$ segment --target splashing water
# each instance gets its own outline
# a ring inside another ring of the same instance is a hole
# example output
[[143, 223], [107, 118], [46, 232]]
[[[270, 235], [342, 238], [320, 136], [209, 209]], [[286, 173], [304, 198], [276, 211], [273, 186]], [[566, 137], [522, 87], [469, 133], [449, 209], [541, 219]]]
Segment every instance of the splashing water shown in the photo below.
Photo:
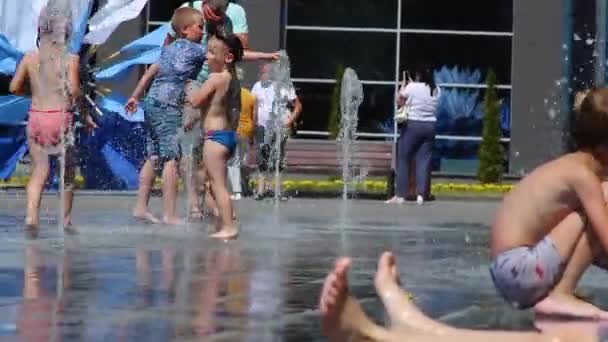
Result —
[[363, 88], [355, 71], [351, 68], [347, 68], [344, 73], [341, 85], [341, 114], [339, 140], [341, 145], [341, 155], [343, 183], [343, 199], [347, 199], [349, 190], [349, 186], [353, 178], [353, 172], [351, 164], [353, 151], [353, 142], [356, 138], [356, 134], [358, 122], [358, 111], [359, 107], [363, 101]]
[[271, 128], [266, 132], [267, 136], [267, 141], [275, 141], [270, 152], [270, 161], [274, 163], [275, 175], [274, 185], [275, 187], [274, 191], [275, 201], [279, 201], [281, 197], [281, 181], [280, 168], [282, 160], [282, 147], [288, 133], [284, 126], [287, 117], [290, 113], [289, 108], [288, 110], [290, 93], [292, 93], [294, 88], [290, 78], [290, 63], [289, 58], [286, 52], [282, 50], [278, 61], [273, 64], [269, 72], [269, 78], [273, 83], [275, 94], [275, 98], [273, 102], [273, 109], [270, 116], [271, 124]]
[[[192, 207], [192, 199], [189, 195], [196, 193], [196, 186], [193, 178], [194, 170], [194, 147], [197, 138], [201, 136], [201, 124], [195, 120], [200, 119], [200, 110], [191, 106], [186, 102], [183, 109], [183, 119], [184, 123], [195, 122], [190, 132], [184, 132], [183, 129], [180, 133], [180, 138], [183, 149], [186, 153], [183, 165], [186, 177], [184, 182], [184, 186], [187, 190], [186, 203], [186, 212], [189, 214]], [[191, 82], [186, 85], [186, 96], [188, 97], [200, 88], [195, 83]]]

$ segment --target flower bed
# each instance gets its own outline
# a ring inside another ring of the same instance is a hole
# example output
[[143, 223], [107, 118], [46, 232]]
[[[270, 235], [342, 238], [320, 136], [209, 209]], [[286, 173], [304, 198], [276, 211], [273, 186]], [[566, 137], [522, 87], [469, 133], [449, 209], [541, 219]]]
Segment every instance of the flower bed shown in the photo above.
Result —
[[[475, 182], [465, 183], [437, 182], [432, 184], [431, 191], [434, 195], [458, 195], [467, 196], [484, 195], [501, 196], [512, 189], [513, 184], [482, 184]], [[282, 183], [282, 190], [292, 193], [341, 193], [343, 188], [343, 184], [342, 180], [307, 180], [285, 179]], [[365, 180], [354, 185], [354, 191], [358, 193], [377, 195], [387, 194], [387, 183], [383, 180]], [[14, 177], [6, 181], [0, 181], [0, 188], [20, 188], [25, 186], [29, 178], [26, 176], [21, 177]], [[77, 187], [82, 187], [84, 183], [84, 179], [80, 176], [76, 176], [76, 183]], [[157, 177], [154, 187], [160, 189], [162, 184], [161, 180]], [[251, 188], [255, 188], [255, 181], [250, 181]]]

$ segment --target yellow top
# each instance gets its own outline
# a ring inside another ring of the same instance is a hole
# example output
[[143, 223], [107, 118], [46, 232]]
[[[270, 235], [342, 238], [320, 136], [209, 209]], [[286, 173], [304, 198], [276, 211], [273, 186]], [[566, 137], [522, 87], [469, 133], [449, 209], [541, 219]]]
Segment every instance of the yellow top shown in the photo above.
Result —
[[238, 135], [243, 138], [249, 139], [253, 137], [255, 124], [253, 121], [253, 114], [255, 106], [255, 98], [248, 89], [242, 87], [241, 92], [241, 110], [238, 128], [237, 131]]

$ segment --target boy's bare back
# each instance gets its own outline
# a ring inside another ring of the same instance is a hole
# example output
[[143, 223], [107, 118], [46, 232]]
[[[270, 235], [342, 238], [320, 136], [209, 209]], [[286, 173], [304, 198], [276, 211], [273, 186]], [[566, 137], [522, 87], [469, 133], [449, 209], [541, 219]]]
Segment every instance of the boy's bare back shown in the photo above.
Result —
[[[597, 189], [601, 195], [601, 182], [600, 178], [601, 170], [593, 170], [592, 164], [589, 160], [589, 156], [581, 153], [572, 153], [542, 165], [527, 176], [505, 197], [498, 211], [492, 230], [492, 257], [512, 248], [524, 246], [533, 246], [541, 240], [561, 221], [569, 214], [576, 211], [584, 212], [580, 194], [585, 189]], [[597, 196], [596, 192], [587, 194], [591, 196]]]

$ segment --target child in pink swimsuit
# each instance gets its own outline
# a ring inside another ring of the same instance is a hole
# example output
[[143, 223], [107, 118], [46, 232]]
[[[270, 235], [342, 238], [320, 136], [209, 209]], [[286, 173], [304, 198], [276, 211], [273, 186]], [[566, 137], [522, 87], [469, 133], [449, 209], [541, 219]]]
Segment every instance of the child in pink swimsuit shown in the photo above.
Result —
[[[44, 8], [40, 14], [38, 31], [39, 39], [38, 44], [39, 48], [26, 54], [20, 63], [10, 85], [10, 92], [22, 96], [26, 91], [26, 81], [31, 89], [32, 106], [28, 124], [28, 145], [33, 164], [32, 174], [27, 185], [27, 199], [26, 228], [36, 230], [39, 222], [39, 210], [42, 191], [49, 175], [49, 155], [65, 148], [66, 152], [64, 163], [65, 169], [64, 187], [65, 185], [64, 221], [66, 229], [71, 226], [71, 213], [73, 194], [73, 184], [75, 165], [73, 155], [73, 148], [60, 138], [72, 129], [73, 117], [72, 110], [80, 93], [79, 66], [79, 57], [69, 54], [66, 48], [71, 30], [71, 22], [59, 13], [51, 13], [54, 9]], [[94, 127], [93, 122], [88, 123]]]

